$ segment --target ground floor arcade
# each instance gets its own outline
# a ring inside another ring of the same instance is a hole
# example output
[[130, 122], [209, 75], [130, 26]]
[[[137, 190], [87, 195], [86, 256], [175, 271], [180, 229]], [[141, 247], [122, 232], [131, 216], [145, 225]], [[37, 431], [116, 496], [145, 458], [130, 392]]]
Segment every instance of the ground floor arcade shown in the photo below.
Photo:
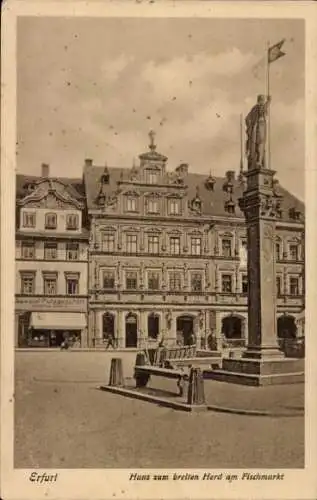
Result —
[[[88, 316], [88, 347], [97, 347], [110, 344], [118, 348], [134, 348], [157, 344], [163, 340], [165, 345], [189, 345], [195, 343], [198, 347], [221, 350], [227, 347], [243, 347], [247, 345], [248, 327], [248, 317], [247, 310], [212, 309], [178, 308], [155, 309], [151, 308], [110, 308], [90, 309]], [[302, 317], [300, 313], [280, 312], [277, 317], [277, 333], [279, 339], [293, 339], [304, 336]]]

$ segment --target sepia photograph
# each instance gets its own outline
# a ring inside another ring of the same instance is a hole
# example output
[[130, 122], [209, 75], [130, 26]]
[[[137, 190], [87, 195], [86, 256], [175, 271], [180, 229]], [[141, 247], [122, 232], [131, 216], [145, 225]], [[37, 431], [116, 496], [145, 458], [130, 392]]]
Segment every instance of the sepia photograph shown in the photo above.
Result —
[[[22, 15], [16, 17], [16, 59], [14, 165], [11, 171], [14, 198], [5, 217], [10, 222], [14, 270], [10, 334], [13, 360], [13, 469], [29, 469], [25, 479], [32, 486], [53, 488], [62, 470], [94, 470], [128, 469], [126, 476], [128, 483], [164, 481], [200, 483], [227, 481], [276, 483], [283, 483], [285, 472], [306, 468], [305, 425], [307, 383], [306, 340], [306, 275], [312, 272], [307, 258], [306, 203], [307, 20], [297, 17], [153, 15], [120, 16], [74, 15]], [[230, 469], [241, 470], [230, 477]]]

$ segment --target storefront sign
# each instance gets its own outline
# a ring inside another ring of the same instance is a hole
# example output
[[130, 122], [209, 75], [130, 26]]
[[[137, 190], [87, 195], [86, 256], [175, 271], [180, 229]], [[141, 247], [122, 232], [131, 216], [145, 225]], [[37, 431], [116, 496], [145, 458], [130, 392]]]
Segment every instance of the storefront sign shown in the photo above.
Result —
[[65, 297], [16, 297], [15, 308], [20, 311], [45, 311], [50, 310], [61, 311], [65, 311], [86, 312], [87, 308], [87, 298]]

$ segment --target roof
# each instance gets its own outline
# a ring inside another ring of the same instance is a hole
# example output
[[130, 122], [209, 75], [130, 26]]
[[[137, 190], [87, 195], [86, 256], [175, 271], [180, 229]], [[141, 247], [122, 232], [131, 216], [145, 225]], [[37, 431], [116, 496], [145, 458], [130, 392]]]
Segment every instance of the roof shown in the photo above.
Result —
[[[42, 181], [44, 177], [38, 176], [32, 176], [17, 174], [16, 177], [16, 198], [20, 199], [27, 195], [27, 185], [31, 183], [36, 183]], [[52, 177], [52, 179], [56, 180], [72, 188], [72, 194], [75, 198], [79, 200], [85, 197], [85, 186], [82, 179], [74, 178]]]
[[[232, 180], [233, 188], [232, 200], [236, 203], [234, 214], [229, 214], [225, 209], [225, 202], [229, 199], [229, 195], [223, 190], [223, 186], [228, 179], [225, 177], [214, 177], [214, 186], [213, 190], [207, 189], [205, 185], [208, 175], [204, 174], [188, 173], [185, 180], [185, 184], [187, 187], [187, 196], [188, 200], [192, 200], [196, 195], [198, 189], [199, 196], [202, 202], [202, 215], [218, 216], [232, 218], [240, 217], [244, 219], [244, 215], [239, 208], [238, 204], [238, 200], [242, 195], [243, 187], [237, 178]], [[91, 166], [84, 167], [84, 179], [87, 203], [88, 210], [96, 209], [100, 208], [96, 202], [100, 188], [100, 179], [104, 171], [105, 167]], [[282, 221], [294, 223], [294, 220], [289, 217], [289, 209], [294, 208], [304, 214], [305, 210], [304, 204], [288, 191], [279, 185], [279, 193], [283, 196], [282, 205]], [[117, 184], [124, 174], [131, 172], [131, 168], [126, 168], [108, 167], [109, 179], [109, 183], [104, 186], [104, 193], [107, 195], [112, 193], [118, 188]], [[137, 184], [133, 184], [133, 188], [137, 190]]]

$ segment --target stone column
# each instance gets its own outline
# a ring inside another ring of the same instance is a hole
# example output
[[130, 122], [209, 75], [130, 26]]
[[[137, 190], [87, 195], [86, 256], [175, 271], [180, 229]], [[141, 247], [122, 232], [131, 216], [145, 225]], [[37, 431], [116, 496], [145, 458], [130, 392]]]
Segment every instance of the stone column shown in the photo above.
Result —
[[116, 336], [118, 343], [118, 348], [125, 348], [125, 324], [124, 311], [119, 311], [117, 312], [116, 325]]
[[282, 357], [282, 354], [278, 347], [276, 317], [276, 296], [275, 241], [276, 219], [279, 200], [273, 193], [273, 179], [275, 171], [256, 166], [245, 173], [248, 181], [247, 189], [239, 201], [241, 210], [245, 213], [247, 227], [248, 249], [248, 345], [243, 357], [261, 359], [265, 358]]

